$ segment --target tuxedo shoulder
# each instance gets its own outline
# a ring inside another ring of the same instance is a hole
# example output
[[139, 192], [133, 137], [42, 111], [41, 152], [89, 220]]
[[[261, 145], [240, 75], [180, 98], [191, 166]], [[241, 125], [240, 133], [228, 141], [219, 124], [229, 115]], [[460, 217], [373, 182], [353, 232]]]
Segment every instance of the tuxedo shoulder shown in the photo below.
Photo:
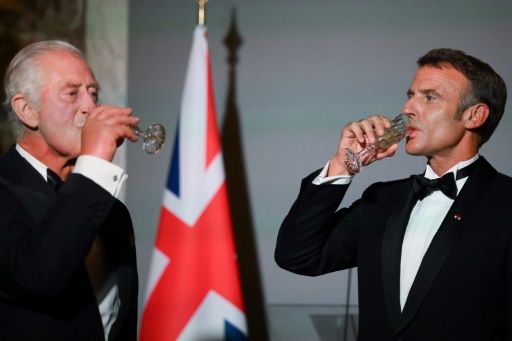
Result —
[[402, 193], [410, 189], [411, 183], [410, 178], [405, 178], [396, 180], [381, 182], [376, 182], [369, 186], [363, 193], [362, 198], [368, 200], [373, 201], [380, 197], [390, 195], [395, 196], [398, 192]]
[[512, 190], [512, 177], [505, 174], [501, 173], [498, 172], [494, 180], [494, 182], [498, 184], [504, 188], [509, 189], [507, 190]]
[[498, 172], [497, 175], [499, 180], [505, 181], [506, 182], [510, 184], [512, 183], [512, 177], [503, 173]]
[[376, 190], [391, 189], [395, 189], [399, 187], [405, 186], [409, 186], [411, 181], [410, 178], [403, 178], [405, 179], [400, 179], [388, 181], [376, 182], [369, 186], [367, 190]]

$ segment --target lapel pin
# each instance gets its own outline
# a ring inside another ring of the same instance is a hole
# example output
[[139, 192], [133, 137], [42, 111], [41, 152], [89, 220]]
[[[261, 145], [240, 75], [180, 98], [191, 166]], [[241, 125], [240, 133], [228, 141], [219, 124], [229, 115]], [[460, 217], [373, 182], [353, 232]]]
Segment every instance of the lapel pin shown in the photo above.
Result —
[[460, 221], [461, 220], [461, 216], [457, 215], [455, 215], [454, 218]]

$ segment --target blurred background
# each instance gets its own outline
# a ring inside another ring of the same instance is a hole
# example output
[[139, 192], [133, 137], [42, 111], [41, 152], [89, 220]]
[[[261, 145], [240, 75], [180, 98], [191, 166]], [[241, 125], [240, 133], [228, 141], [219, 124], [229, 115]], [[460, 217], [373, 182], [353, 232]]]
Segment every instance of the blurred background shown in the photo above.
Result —
[[[277, 268], [273, 258], [276, 237], [281, 222], [297, 195], [301, 179], [327, 162], [335, 153], [342, 127], [351, 121], [377, 114], [395, 117], [406, 101], [406, 92], [417, 68], [416, 60], [431, 49], [441, 47], [460, 49], [490, 64], [504, 79], [510, 89], [512, 82], [512, 2], [505, 0], [434, 0], [427, 2], [415, 0], [258, 1], [210, 0], [207, 5], [207, 23], [218, 124], [222, 138], [227, 178], [235, 224], [235, 233], [250, 330], [253, 340], [309, 340], [352, 339], [357, 327], [357, 270], [345, 271], [316, 278], [298, 276]], [[141, 150], [141, 144], [125, 143], [116, 161], [125, 166], [129, 175], [123, 199], [131, 212], [135, 228], [141, 288], [140, 307], [142, 311], [148, 270], [160, 214], [163, 191], [167, 179], [185, 75], [197, 13], [195, 0], [121, 0], [114, 2], [95, 0], [0, 0], [0, 59], [3, 74], [6, 64], [18, 50], [30, 42], [52, 38], [65, 39], [82, 48], [103, 88], [101, 102], [131, 106], [143, 125], [158, 121], [167, 128], [167, 143], [159, 154], [150, 157]], [[426, 159], [408, 156], [401, 147], [395, 157], [372, 165], [354, 179], [344, 202], [349, 205], [372, 182], [399, 178], [423, 171]], [[481, 153], [501, 172], [512, 176], [512, 113], [510, 103], [500, 125]], [[0, 118], [1, 148], [11, 142], [2, 111]]]

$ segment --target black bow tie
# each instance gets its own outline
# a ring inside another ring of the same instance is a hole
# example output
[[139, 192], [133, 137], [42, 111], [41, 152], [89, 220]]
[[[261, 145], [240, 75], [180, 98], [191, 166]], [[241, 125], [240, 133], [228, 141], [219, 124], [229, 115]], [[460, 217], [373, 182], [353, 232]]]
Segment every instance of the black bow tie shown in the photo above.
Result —
[[47, 172], [47, 181], [54, 191], [57, 192], [60, 187], [63, 183], [62, 179], [54, 172], [50, 169], [48, 167]]
[[454, 200], [457, 194], [457, 189], [454, 174], [451, 172], [444, 175], [440, 178], [431, 180], [426, 178], [422, 175], [412, 175], [412, 184], [413, 190], [415, 194], [420, 201], [433, 192], [439, 190], [445, 194], [448, 197]]
[[[431, 180], [424, 177], [424, 175], [411, 175], [413, 190], [418, 200], [422, 200], [433, 192], [439, 190], [448, 197], [455, 200], [458, 191], [454, 174], [454, 172], [444, 174], [441, 178]], [[477, 162], [473, 162], [472, 164], [457, 171], [457, 180], [467, 177], [477, 164]]]

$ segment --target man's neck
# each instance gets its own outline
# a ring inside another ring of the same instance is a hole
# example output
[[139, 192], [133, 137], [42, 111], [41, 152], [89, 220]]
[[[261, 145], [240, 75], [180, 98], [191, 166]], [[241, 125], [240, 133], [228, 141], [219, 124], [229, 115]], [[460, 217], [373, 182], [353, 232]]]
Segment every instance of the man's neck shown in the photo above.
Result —
[[71, 173], [73, 169], [76, 162], [76, 158], [72, 159], [67, 159], [63, 157], [56, 155], [55, 151], [52, 151], [47, 148], [46, 149], [42, 146], [35, 147], [33, 144], [23, 140], [19, 140], [17, 143], [24, 151], [40, 163], [49, 168], [57, 174], [61, 179], [65, 180]]
[[478, 154], [478, 150], [471, 155], [467, 154], [461, 155], [457, 157], [447, 159], [439, 158], [428, 158], [428, 164], [436, 175], [441, 176], [458, 164], [472, 159]]

